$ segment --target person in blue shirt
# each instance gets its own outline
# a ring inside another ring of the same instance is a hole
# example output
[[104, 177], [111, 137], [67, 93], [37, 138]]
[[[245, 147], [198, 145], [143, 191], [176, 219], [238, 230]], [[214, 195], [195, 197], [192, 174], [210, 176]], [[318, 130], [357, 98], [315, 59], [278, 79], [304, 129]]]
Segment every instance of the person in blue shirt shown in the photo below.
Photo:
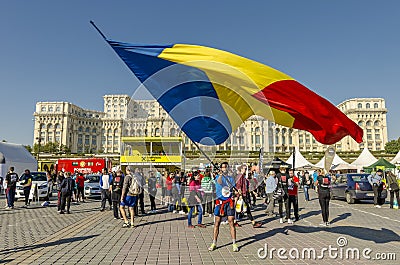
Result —
[[214, 213], [215, 219], [214, 227], [213, 242], [207, 250], [212, 251], [216, 249], [217, 240], [222, 217], [227, 216], [228, 222], [230, 226], [230, 233], [232, 238], [233, 248], [234, 252], [240, 251], [236, 243], [236, 232], [234, 224], [234, 220], [235, 212], [234, 202], [232, 198], [233, 190], [235, 186], [235, 181], [233, 177], [229, 175], [229, 166], [228, 162], [222, 162], [219, 174], [215, 178], [216, 197], [216, 201]]

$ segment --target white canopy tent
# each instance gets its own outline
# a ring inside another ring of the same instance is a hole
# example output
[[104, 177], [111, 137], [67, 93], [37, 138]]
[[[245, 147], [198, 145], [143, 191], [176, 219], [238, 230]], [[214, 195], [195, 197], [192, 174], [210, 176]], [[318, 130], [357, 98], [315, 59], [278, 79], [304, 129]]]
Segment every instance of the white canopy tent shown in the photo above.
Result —
[[378, 161], [378, 159], [374, 157], [367, 147], [364, 147], [363, 151], [361, 153], [357, 159], [351, 163], [351, 165], [356, 166], [358, 170], [362, 169], [363, 167], [368, 166]]
[[399, 151], [396, 156], [395, 156], [393, 160], [391, 160], [391, 163], [396, 165], [400, 164], [400, 151]]
[[354, 165], [346, 163], [341, 163], [337, 165], [336, 165], [331, 168], [333, 170], [358, 170], [358, 167]]
[[[337, 165], [342, 164], [348, 164], [342, 159], [335, 153], [335, 154], [332, 164], [331, 168]], [[314, 165], [319, 168], [324, 168], [325, 166], [325, 155], [319, 162]]]
[[[295, 156], [295, 169], [299, 170], [304, 169], [317, 169], [318, 167], [311, 163], [306, 159], [304, 157], [299, 150], [298, 147], [295, 147], [295, 152], [294, 150]], [[291, 164], [293, 164], [293, 152], [291, 155], [286, 162], [286, 163]]]
[[37, 161], [26, 149], [23, 145], [10, 143], [0, 142], [0, 157], [2, 156], [0, 163], [0, 176], [5, 177], [10, 167], [12, 166], [15, 168], [15, 172], [19, 175], [23, 173], [26, 168], [32, 171], [36, 171], [38, 166]]

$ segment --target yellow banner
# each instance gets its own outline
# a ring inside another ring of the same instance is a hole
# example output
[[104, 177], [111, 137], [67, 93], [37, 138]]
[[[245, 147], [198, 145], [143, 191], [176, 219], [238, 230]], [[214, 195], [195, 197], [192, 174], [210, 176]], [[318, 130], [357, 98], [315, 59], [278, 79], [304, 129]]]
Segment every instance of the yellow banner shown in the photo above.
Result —
[[120, 158], [120, 162], [123, 163], [181, 163], [182, 161], [182, 157], [180, 156], [150, 156], [143, 155], [139, 156], [121, 156]]

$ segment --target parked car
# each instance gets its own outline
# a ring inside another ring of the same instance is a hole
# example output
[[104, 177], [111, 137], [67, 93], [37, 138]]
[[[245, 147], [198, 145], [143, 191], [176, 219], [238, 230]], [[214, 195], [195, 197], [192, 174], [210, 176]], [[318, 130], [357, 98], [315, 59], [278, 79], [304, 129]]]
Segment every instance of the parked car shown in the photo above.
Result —
[[[369, 174], [364, 174], [350, 173], [348, 174], [342, 174], [337, 177], [336, 180], [332, 181], [331, 196], [332, 199], [341, 198], [345, 199], [347, 203], [352, 204], [360, 200], [374, 200], [374, 194], [373, 189], [371, 185], [368, 181]], [[380, 200], [380, 203], [383, 204], [387, 196], [385, 184], [384, 185]]]
[[89, 198], [90, 197], [99, 197], [101, 196], [101, 192], [100, 183], [99, 185], [101, 175], [97, 174], [89, 174], [85, 176], [85, 180], [84, 189], [85, 197]]
[[[39, 199], [49, 200], [49, 196], [51, 196], [51, 191], [49, 194], [49, 187], [48, 189], [49, 184], [47, 178], [46, 172], [30, 172], [30, 173], [32, 177], [32, 184], [36, 184], [37, 188], [38, 194]], [[16, 192], [15, 199], [24, 198], [23, 184], [21, 181], [16, 183]], [[23, 173], [20, 178], [22, 181], [25, 177], [25, 173]]]

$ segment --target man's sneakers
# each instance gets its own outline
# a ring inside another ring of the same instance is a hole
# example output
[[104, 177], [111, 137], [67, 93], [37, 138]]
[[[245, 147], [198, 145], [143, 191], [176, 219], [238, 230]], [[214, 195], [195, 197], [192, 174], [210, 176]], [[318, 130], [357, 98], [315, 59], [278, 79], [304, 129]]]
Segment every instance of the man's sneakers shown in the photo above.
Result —
[[375, 205], [376, 208], [381, 208], [381, 205]]
[[232, 244], [232, 248], [233, 252], [238, 252], [239, 250], [239, 249], [236, 243], [234, 244]]
[[202, 224], [197, 224], [197, 227], [204, 228], [206, 228], [206, 225]]
[[293, 223], [292, 219], [288, 219], [288, 224], [293, 224]]
[[133, 224], [128, 223], [124, 223], [122, 226], [122, 228], [133, 228], [136, 226], [132, 223]]
[[283, 224], [284, 223], [283, 218], [280, 218], [279, 222], [281, 223], [279, 224]]
[[216, 244], [212, 243], [210, 247], [207, 249], [210, 251], [214, 251], [216, 248]]

